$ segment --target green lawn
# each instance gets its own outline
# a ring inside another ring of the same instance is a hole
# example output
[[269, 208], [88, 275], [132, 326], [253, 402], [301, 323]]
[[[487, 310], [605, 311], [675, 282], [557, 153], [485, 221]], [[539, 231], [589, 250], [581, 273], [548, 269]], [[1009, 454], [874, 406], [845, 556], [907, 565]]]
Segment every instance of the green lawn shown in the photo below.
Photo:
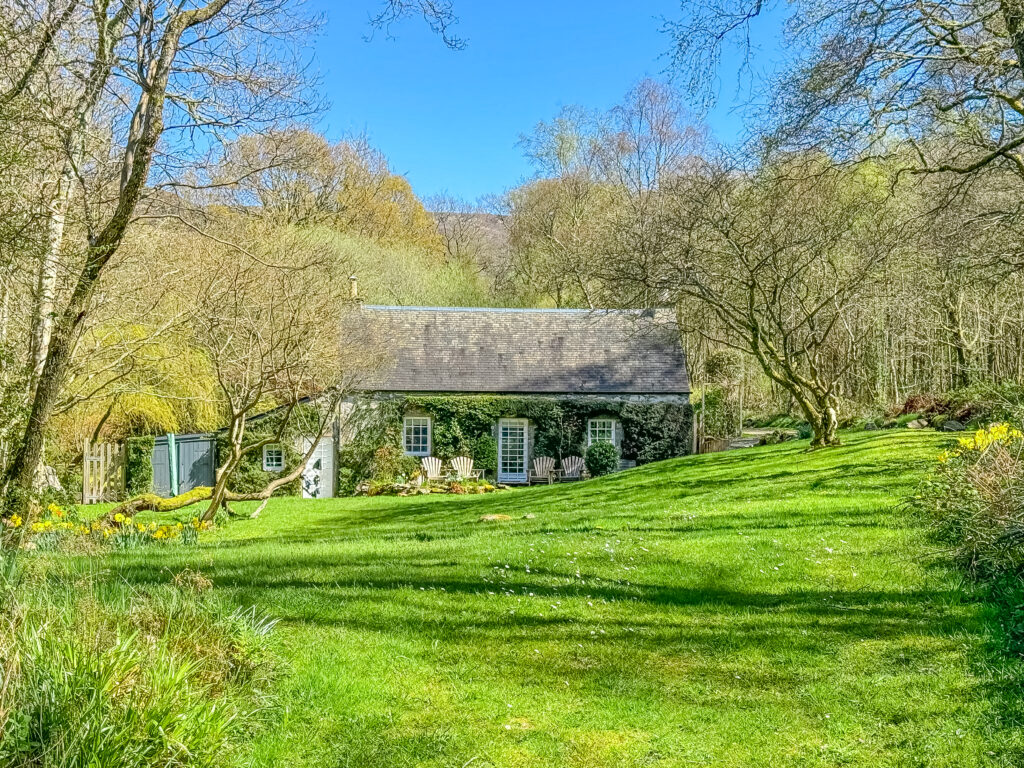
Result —
[[[138, 589], [168, 582], [185, 567], [203, 572], [223, 599], [280, 617], [276, 640], [284, 657], [280, 710], [252, 742], [251, 764], [261, 766], [927, 766], [1024, 765], [1017, 662], [998, 653], [997, 612], [931, 556], [934, 546], [899, 505], [944, 444], [942, 435], [902, 432], [849, 434], [844, 448], [809, 454], [802, 443], [670, 461], [591, 482], [473, 497], [446, 496], [274, 502], [259, 520], [235, 522], [194, 547], [158, 546], [109, 558], [109, 581]], [[510, 522], [479, 522], [489, 513], [510, 514]]]

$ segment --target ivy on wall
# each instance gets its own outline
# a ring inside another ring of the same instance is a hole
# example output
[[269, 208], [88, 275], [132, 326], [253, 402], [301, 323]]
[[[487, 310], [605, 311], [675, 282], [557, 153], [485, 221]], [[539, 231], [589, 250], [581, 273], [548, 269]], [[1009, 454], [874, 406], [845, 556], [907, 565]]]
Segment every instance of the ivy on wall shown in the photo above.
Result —
[[[244, 456], [228, 484], [229, 489], [237, 493], [255, 493], [263, 490], [271, 480], [295, 468], [303, 456], [297, 446], [304, 431], [303, 427], [316, 423], [317, 416], [314, 407], [309, 405], [300, 405], [293, 412], [278, 444], [283, 452], [284, 466], [281, 471], [270, 472], [263, 470], [263, 450], [258, 449]], [[279, 409], [248, 421], [243, 442], [243, 447], [274, 436], [278, 430], [285, 411]], [[218, 464], [225, 458], [230, 450], [230, 440], [226, 430], [220, 430], [216, 436]], [[300, 477], [274, 492], [278, 496], [300, 495], [302, 487], [302, 479]]]
[[432, 454], [445, 460], [461, 455], [472, 456], [476, 467], [492, 473], [497, 470], [497, 445], [493, 432], [500, 418], [525, 418], [530, 420], [534, 441], [533, 454], [560, 458], [585, 454], [587, 421], [595, 415], [616, 418], [623, 426], [622, 459], [645, 463], [690, 453], [692, 414], [690, 405], [668, 402], [653, 402], [597, 397], [567, 397], [465, 396], [413, 396], [368, 400], [358, 404], [347, 427], [352, 436], [339, 452], [338, 489], [348, 494], [363, 482], [391, 483], [416, 471], [419, 460], [402, 455], [402, 418], [407, 413], [425, 413], [432, 418]]

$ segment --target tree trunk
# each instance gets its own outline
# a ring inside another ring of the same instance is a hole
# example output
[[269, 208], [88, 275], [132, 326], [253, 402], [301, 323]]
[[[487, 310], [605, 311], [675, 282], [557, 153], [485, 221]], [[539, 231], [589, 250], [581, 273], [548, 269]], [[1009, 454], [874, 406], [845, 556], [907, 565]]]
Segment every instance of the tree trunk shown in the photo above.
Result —
[[87, 307], [102, 265], [106, 263], [105, 257], [100, 264], [96, 258], [90, 257], [65, 308], [54, 325], [47, 355], [37, 385], [25, 431], [5, 475], [0, 491], [3, 495], [3, 509], [6, 516], [16, 513], [25, 518], [37, 468], [42, 458], [45, 431], [56, 406], [85, 316]]
[[32, 326], [30, 367], [32, 372], [29, 389], [31, 394], [43, 371], [54, 323], [55, 301], [60, 251], [63, 246], [67, 210], [70, 202], [72, 172], [71, 163], [66, 163], [57, 181], [53, 197], [48, 207], [46, 248], [41, 262], [37, 284], [36, 303]]
[[821, 410], [817, 422], [812, 424], [814, 435], [811, 442], [811, 448], [817, 448], [836, 446], [842, 444], [837, 435], [838, 421], [838, 413], [832, 404], [826, 404]]

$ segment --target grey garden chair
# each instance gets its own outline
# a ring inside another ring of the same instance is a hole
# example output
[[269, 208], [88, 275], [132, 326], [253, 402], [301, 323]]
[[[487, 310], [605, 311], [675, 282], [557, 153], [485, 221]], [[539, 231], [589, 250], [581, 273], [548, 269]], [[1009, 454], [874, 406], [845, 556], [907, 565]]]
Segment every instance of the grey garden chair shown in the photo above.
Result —
[[555, 459], [551, 457], [541, 456], [533, 459], [533, 469], [530, 475], [530, 482], [542, 482], [553, 483]]
[[584, 459], [578, 456], [570, 456], [562, 459], [562, 463], [561, 479], [570, 480], [581, 480], [583, 476], [583, 472], [585, 464]]

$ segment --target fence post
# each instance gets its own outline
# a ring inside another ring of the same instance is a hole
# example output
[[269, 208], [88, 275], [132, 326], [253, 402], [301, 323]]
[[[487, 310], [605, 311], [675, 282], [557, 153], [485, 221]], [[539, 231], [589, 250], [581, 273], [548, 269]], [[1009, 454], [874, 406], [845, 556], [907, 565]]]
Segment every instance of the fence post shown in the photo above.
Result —
[[87, 437], [84, 442], [83, 453], [82, 491], [82, 504], [89, 504], [88, 495], [90, 451], [90, 441]]

